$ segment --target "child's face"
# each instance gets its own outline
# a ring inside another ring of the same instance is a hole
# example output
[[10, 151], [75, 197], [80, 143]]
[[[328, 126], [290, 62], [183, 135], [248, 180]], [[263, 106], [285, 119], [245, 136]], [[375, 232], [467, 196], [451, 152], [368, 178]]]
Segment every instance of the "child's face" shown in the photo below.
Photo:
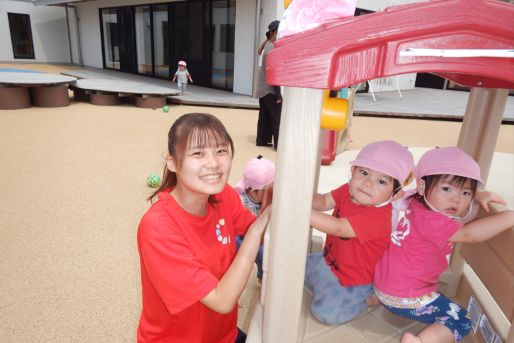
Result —
[[232, 153], [229, 145], [225, 146], [200, 148], [193, 146], [188, 146], [185, 151], [180, 168], [171, 159], [168, 163], [168, 168], [177, 175], [177, 186], [193, 194], [204, 195], [213, 195], [221, 192], [226, 184], [230, 173], [232, 161]]
[[[445, 178], [441, 177], [436, 184], [430, 187], [425, 196], [429, 203], [438, 211], [445, 214], [453, 216], [462, 217], [467, 213], [471, 202], [473, 198], [473, 192], [471, 186], [471, 182], [468, 178], [462, 185], [456, 185], [449, 182], [449, 177]], [[417, 192], [421, 192], [419, 188]]]
[[369, 206], [375, 206], [383, 203], [389, 200], [392, 196], [394, 184], [394, 179], [389, 176], [371, 169], [358, 166], [354, 166], [352, 169], [352, 177], [349, 183], [349, 187], [353, 201], [359, 204]]
[[184, 70], [186, 67], [182, 65], [180, 65], [177, 67], [181, 70]]
[[263, 189], [255, 190], [257, 189], [251, 189], [246, 191], [249, 197], [252, 201], [253, 202], [257, 204], [262, 204], [264, 198], [265, 190]]

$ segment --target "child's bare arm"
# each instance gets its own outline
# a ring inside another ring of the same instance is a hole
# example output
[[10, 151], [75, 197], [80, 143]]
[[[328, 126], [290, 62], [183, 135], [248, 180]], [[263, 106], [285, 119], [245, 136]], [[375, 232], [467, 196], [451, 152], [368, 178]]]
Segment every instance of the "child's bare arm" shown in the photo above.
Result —
[[334, 208], [336, 204], [334, 199], [333, 198], [331, 193], [321, 194], [317, 193], [313, 196], [313, 200], [312, 207], [313, 209], [319, 211], [326, 211]]
[[478, 219], [466, 224], [457, 231], [450, 239], [451, 242], [458, 242], [475, 243], [485, 241], [514, 226], [514, 213], [511, 209], [506, 211], [500, 212], [490, 216]]
[[188, 78], [191, 83], [193, 83], [193, 80], [190, 74], [188, 74]]
[[172, 82], [176, 82], [175, 81], [177, 77], [175, 74], [172, 80]]
[[350, 238], [357, 237], [349, 221], [345, 218], [337, 218], [333, 216], [320, 212], [316, 210], [311, 210], [311, 226], [325, 233], [340, 237], [346, 238]]

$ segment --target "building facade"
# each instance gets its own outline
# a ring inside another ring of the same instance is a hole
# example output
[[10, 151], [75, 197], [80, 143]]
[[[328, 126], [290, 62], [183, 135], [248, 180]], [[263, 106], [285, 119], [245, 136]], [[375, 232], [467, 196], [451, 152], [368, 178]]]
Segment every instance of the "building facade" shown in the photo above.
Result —
[[[10, 1], [0, 1], [0, 16], [9, 20], [1, 20], [0, 43], [5, 47], [0, 54], [0, 61], [26, 61], [46, 63], [69, 63], [113, 70], [157, 78], [168, 79], [173, 76], [179, 60], [185, 60], [196, 84], [201, 86], [221, 89], [252, 96], [257, 62], [257, 48], [264, 39], [268, 23], [282, 16], [284, 4], [282, 0], [196, 0], [190, 1], [124, 0], [69, 1], [37, 0], [32, 2]], [[357, 2], [360, 14], [383, 10], [386, 6], [415, 1], [361, 0]], [[403, 89], [414, 87], [415, 75], [407, 75], [374, 85], [377, 90], [391, 90], [398, 86]]]

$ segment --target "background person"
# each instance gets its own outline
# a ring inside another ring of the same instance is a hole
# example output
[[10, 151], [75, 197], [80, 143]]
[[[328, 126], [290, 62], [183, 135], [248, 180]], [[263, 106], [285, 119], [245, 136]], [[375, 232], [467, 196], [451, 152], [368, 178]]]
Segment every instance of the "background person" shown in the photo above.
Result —
[[187, 87], [188, 79], [192, 84], [193, 82], [192, 78], [187, 68], [187, 64], [186, 62], [182, 60], [178, 62], [178, 68], [173, 77], [172, 82], [178, 81], [177, 82], [178, 90], [180, 91], [179, 95], [183, 95], [184, 94]]
[[[263, 201], [265, 196], [266, 188], [272, 184], [274, 180], [275, 170], [275, 166], [273, 162], [258, 155], [257, 157], [252, 159], [247, 162], [244, 168], [243, 177], [235, 187], [236, 190], [239, 194], [242, 202], [254, 215], [258, 216], [260, 213], [263, 205]], [[263, 246], [261, 245], [255, 261], [257, 266], [257, 279], [261, 282], [263, 275], [263, 271], [262, 267], [263, 259]], [[236, 239], [236, 245], [238, 249], [242, 243], [244, 236], [238, 236]]]
[[260, 60], [256, 91], [256, 95], [259, 99], [259, 114], [257, 127], [256, 146], [270, 146], [271, 138], [273, 138], [273, 146], [276, 151], [278, 145], [279, 132], [282, 104], [282, 94], [279, 86], [273, 86], [269, 85], [266, 79], [266, 63], [267, 55], [274, 47], [274, 43], [277, 37], [277, 31], [280, 22], [277, 19], [268, 25], [268, 31], [266, 35], [268, 38], [263, 47]]

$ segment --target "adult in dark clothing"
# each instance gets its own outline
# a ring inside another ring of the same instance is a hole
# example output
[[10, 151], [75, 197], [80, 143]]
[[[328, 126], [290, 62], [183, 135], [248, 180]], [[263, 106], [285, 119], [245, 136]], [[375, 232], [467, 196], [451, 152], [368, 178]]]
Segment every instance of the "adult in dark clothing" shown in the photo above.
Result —
[[279, 86], [273, 86], [269, 85], [266, 79], [266, 58], [268, 53], [273, 49], [275, 40], [276, 40], [279, 21], [275, 20], [268, 25], [268, 31], [265, 35], [269, 38], [265, 43], [260, 57], [258, 79], [256, 91], [256, 95], [259, 99], [260, 108], [257, 129], [256, 146], [271, 146], [271, 140], [273, 137], [273, 145], [275, 150], [277, 149], [281, 114], [282, 100], [281, 90]]

